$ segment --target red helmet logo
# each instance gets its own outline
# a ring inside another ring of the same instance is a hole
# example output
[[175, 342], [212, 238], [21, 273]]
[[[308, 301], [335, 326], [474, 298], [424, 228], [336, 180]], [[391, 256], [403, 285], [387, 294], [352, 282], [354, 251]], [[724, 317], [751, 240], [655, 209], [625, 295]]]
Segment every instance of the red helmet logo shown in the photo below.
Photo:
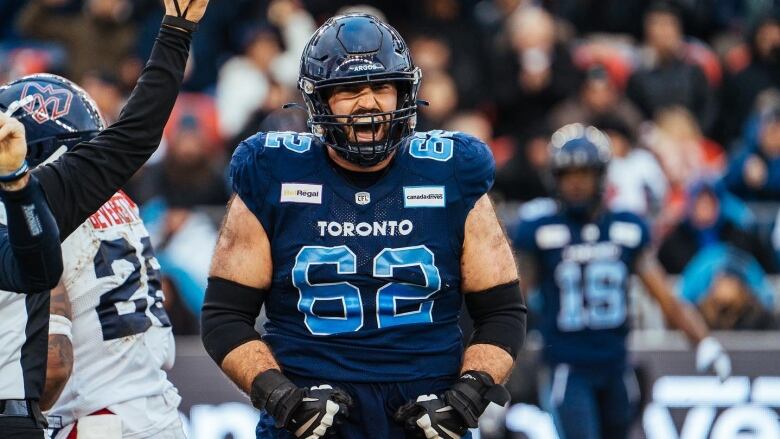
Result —
[[40, 84], [32, 82], [25, 85], [20, 100], [28, 96], [33, 96], [33, 101], [23, 107], [25, 111], [32, 115], [33, 119], [40, 124], [66, 116], [70, 111], [73, 95], [71, 91], [63, 88], [55, 88], [50, 84], [43, 87]]

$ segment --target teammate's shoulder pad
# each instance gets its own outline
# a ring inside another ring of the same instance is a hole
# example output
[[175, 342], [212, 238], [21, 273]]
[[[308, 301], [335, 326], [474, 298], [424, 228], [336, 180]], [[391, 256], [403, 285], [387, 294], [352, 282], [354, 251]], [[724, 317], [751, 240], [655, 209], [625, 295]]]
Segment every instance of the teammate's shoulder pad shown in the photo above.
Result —
[[465, 197], [474, 197], [474, 201], [486, 193], [492, 188], [495, 178], [495, 162], [491, 150], [484, 142], [473, 136], [459, 132], [454, 132], [450, 135], [454, 141], [454, 161], [456, 176]]
[[451, 137], [455, 143], [455, 159], [459, 169], [465, 168], [478, 169], [495, 173], [495, 163], [491, 149], [481, 140], [471, 135], [460, 132], [451, 132]]
[[558, 212], [558, 204], [554, 199], [547, 197], [543, 197], [534, 199], [523, 204], [518, 209], [518, 217], [521, 222], [530, 222], [559, 213]]
[[536, 234], [537, 230], [546, 225], [551, 224], [555, 225], [557, 222], [555, 217], [559, 211], [558, 203], [553, 198], [538, 198], [527, 202], [518, 208], [518, 214], [516, 223], [510, 230], [509, 235], [511, 240], [517, 249], [528, 251], [533, 251], [537, 249]]
[[293, 153], [302, 154], [311, 150], [313, 145], [316, 141], [316, 137], [310, 133], [303, 133], [288, 131], [272, 131], [268, 132], [259, 132], [241, 142], [234, 155], [234, 159], [238, 156], [251, 154], [254, 155], [266, 155], [286, 153]]
[[273, 178], [273, 173], [275, 157], [268, 152], [274, 149], [266, 147], [266, 139], [267, 133], [259, 132], [240, 143], [233, 154], [230, 164], [230, 173], [232, 189], [248, 205], [254, 200], [261, 200], [269, 184]]
[[266, 152], [265, 143], [266, 133], [262, 132], [259, 132], [240, 142], [233, 154], [231, 161], [231, 167], [235, 164], [240, 164], [246, 161], [251, 160]]

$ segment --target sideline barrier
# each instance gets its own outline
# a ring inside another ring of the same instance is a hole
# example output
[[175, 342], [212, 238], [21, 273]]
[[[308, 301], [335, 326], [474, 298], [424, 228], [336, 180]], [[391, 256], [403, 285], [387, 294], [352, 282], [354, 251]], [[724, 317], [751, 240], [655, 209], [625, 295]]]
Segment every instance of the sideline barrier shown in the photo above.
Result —
[[[695, 373], [694, 351], [679, 333], [666, 331], [633, 331], [630, 343], [634, 363], [640, 368], [642, 389], [647, 403], [637, 423], [632, 439], [722, 439], [745, 438], [780, 439], [780, 332], [732, 332], [715, 334], [731, 354], [733, 365], [733, 376], [723, 384], [715, 377]], [[169, 376], [180, 391], [182, 397], [181, 410], [189, 427], [190, 439], [223, 439], [230, 434], [236, 439], [253, 439], [257, 415], [247, 399], [218, 369], [204, 351], [198, 337], [177, 337], [177, 361]], [[483, 431], [482, 439], [498, 438], [523, 439], [556, 439], [548, 416], [535, 405], [536, 363], [535, 358], [538, 351], [538, 338], [531, 337], [509, 386], [518, 405], [509, 410], [506, 422], [509, 431], [492, 433]], [[500, 412], [491, 418], [503, 416]], [[491, 421], [491, 430], [497, 426]]]

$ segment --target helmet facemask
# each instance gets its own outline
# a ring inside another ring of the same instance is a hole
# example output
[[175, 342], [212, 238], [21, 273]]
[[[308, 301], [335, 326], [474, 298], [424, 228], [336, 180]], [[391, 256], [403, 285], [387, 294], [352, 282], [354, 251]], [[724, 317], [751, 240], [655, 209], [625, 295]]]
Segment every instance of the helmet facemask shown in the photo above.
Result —
[[[417, 107], [416, 98], [420, 75], [418, 69], [412, 79], [369, 78], [323, 86], [307, 94], [305, 86], [300, 87], [304, 90], [304, 98], [310, 115], [309, 124], [313, 132], [323, 138], [327, 144], [346, 160], [364, 167], [372, 166], [386, 159], [413, 133], [416, 123]], [[391, 81], [396, 87], [398, 96], [396, 110], [380, 112], [362, 112], [354, 114], [333, 114], [328, 102], [328, 96], [334, 87], [346, 85], [369, 85]], [[361, 131], [371, 133], [372, 140], [359, 140], [356, 134]]]
[[28, 151], [26, 159], [31, 167], [35, 167], [53, 162], [64, 153], [72, 149], [80, 143], [90, 141], [99, 134], [99, 131], [80, 131], [82, 132], [66, 133], [41, 139], [28, 143]]
[[[594, 167], [570, 168], [564, 168], [556, 171], [553, 175], [556, 182], [556, 187], [557, 197], [561, 205], [568, 215], [573, 218], [582, 221], [586, 221], [597, 211], [601, 208], [605, 192], [606, 172], [606, 168], [595, 166]], [[576, 170], [583, 170], [592, 173], [595, 179], [595, 182], [592, 193], [582, 199], [574, 200], [567, 196], [562, 189], [562, 184], [561, 182], [565, 175]]]

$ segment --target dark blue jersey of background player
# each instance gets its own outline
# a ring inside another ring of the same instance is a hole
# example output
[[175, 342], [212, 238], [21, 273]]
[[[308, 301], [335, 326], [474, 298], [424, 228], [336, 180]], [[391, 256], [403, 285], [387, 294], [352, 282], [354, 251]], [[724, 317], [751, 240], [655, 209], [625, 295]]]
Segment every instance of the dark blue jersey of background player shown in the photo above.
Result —
[[570, 439], [627, 438], [637, 400], [637, 387], [626, 362], [626, 338], [629, 330], [628, 313], [628, 288], [631, 274], [637, 274], [673, 326], [684, 331], [691, 341], [698, 344], [696, 363], [699, 370], [713, 369], [724, 380], [730, 373], [730, 360], [718, 342], [709, 336], [701, 318], [695, 310], [677, 300], [667, 285], [665, 275], [649, 248], [650, 238], [647, 225], [634, 214], [608, 211], [601, 199], [601, 187], [610, 156], [608, 136], [595, 128], [573, 123], [562, 128], [552, 135], [550, 169], [556, 181], [557, 200], [537, 201], [526, 207], [525, 217], [514, 231], [513, 238], [526, 291], [538, 290], [542, 301], [539, 327], [544, 338], [543, 357], [548, 367], [542, 377], [544, 406], [552, 413], [561, 436]]
[[[420, 437], [465, 437], [491, 400], [503, 404], [509, 395], [499, 383], [507, 376], [524, 335], [524, 309], [510, 249], [486, 193], [493, 182], [494, 163], [487, 145], [467, 135], [437, 131], [415, 133], [416, 96], [421, 76], [411, 59], [407, 46], [394, 29], [372, 16], [356, 14], [330, 18], [312, 37], [303, 54], [299, 81], [313, 134], [275, 132], [259, 134], [240, 144], [230, 166], [235, 194], [217, 244], [202, 314], [203, 345], [228, 376], [250, 395], [254, 405], [263, 411], [257, 433], [259, 438], [322, 437], [327, 432], [346, 439], [371, 437], [386, 438]], [[478, 328], [464, 352], [457, 320], [463, 296]], [[251, 327], [264, 302], [269, 320], [263, 342]]]
[[626, 358], [625, 338], [629, 330], [628, 315], [628, 293], [630, 277], [640, 254], [649, 244], [649, 232], [643, 221], [634, 214], [603, 211], [587, 221], [582, 221], [567, 215], [566, 211], [555, 206], [548, 213], [535, 217], [533, 213], [528, 214], [514, 232], [512, 238], [515, 246], [521, 253], [535, 256], [536, 279], [541, 301], [539, 328], [545, 340], [543, 351], [546, 362], [553, 364], [564, 363], [589, 367], [623, 369]]

